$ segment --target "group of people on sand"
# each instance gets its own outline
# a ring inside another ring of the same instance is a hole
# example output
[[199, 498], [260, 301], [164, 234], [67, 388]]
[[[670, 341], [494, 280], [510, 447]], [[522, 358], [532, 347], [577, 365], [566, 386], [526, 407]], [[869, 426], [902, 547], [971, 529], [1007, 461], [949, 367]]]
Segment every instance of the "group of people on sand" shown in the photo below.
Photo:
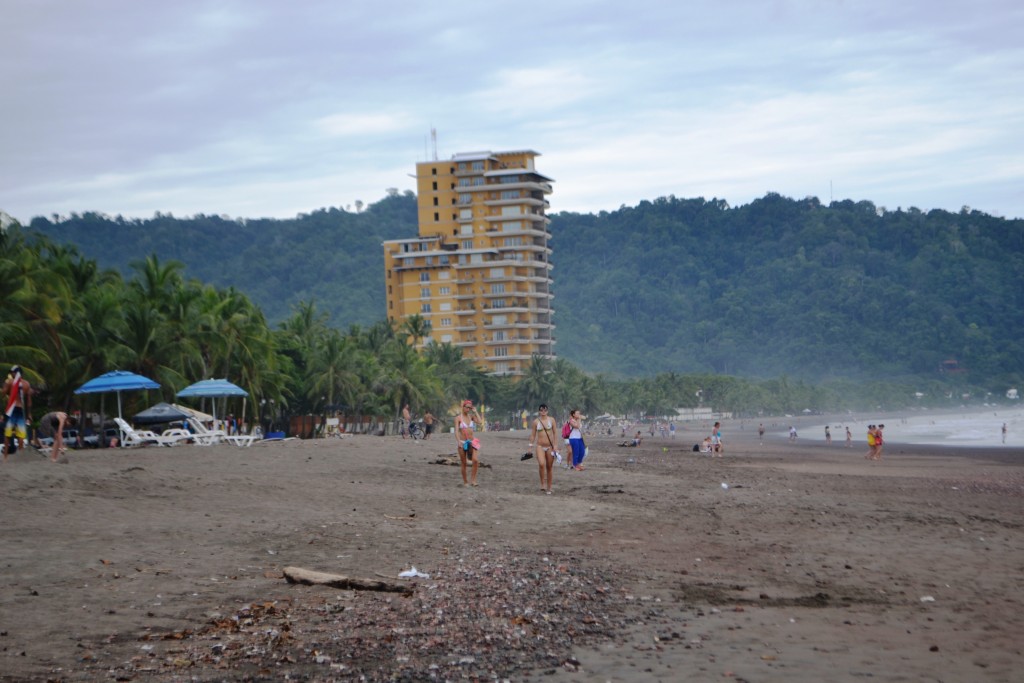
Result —
[[[553, 488], [553, 473], [555, 464], [564, 462], [563, 467], [577, 471], [584, 471], [583, 461], [586, 455], [586, 447], [582, 434], [584, 418], [577, 409], [572, 410], [565, 426], [559, 428], [547, 405], [542, 403], [538, 408], [538, 415], [533, 423], [529, 438], [530, 452], [524, 455], [522, 459], [536, 458], [542, 494], [551, 495]], [[483, 422], [469, 399], [462, 401], [461, 412], [456, 418], [455, 433], [463, 486], [476, 487], [479, 463], [480, 442], [475, 433]], [[559, 436], [567, 446], [565, 459], [562, 455]]]
[[880, 460], [884, 444], [883, 431], [885, 424], [868, 425], [867, 434], [868, 451], [865, 455], [865, 458], [871, 460]]

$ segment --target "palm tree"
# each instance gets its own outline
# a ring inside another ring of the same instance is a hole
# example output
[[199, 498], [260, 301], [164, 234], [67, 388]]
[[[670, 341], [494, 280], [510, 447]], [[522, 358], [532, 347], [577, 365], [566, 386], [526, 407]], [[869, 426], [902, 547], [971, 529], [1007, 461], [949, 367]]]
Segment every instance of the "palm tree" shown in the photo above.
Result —
[[421, 340], [429, 337], [431, 330], [431, 322], [419, 314], [413, 314], [405, 319], [400, 328], [400, 333], [406, 336], [411, 342], [413, 346], [418, 346]]
[[540, 403], [548, 400], [552, 394], [553, 384], [551, 373], [551, 362], [548, 358], [538, 355], [533, 355], [526, 371], [516, 386], [515, 394], [520, 407], [525, 406], [531, 409]]

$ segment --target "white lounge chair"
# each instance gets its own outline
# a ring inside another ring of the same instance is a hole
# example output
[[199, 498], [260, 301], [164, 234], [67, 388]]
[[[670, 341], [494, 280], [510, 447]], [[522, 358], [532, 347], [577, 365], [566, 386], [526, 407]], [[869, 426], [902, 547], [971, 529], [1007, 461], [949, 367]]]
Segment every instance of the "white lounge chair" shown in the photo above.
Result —
[[254, 435], [228, 435], [224, 430], [209, 430], [201, 421], [189, 417], [188, 422], [193, 431], [193, 436], [197, 439], [197, 443], [204, 445], [211, 445], [222, 442], [226, 442], [239, 447], [249, 447], [256, 441], [258, 437]]
[[199, 419], [189, 417], [187, 421], [192, 434], [197, 444], [202, 445], [214, 445], [226, 439], [226, 433], [221, 430], [209, 430]]
[[122, 435], [122, 447], [135, 447], [150, 444], [155, 444], [165, 446], [173, 446], [183, 442], [193, 437], [184, 429], [172, 429], [160, 434], [147, 430], [137, 430], [119, 417], [114, 419]]

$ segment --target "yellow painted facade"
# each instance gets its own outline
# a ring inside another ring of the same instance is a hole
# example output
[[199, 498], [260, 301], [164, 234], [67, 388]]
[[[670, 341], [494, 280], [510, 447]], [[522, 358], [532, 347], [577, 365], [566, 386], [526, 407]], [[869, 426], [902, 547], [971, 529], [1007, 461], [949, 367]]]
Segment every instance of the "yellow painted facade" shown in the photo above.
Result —
[[538, 152], [526, 151], [461, 153], [443, 161], [417, 163], [418, 237], [384, 242], [387, 318], [398, 323], [417, 313], [430, 322], [431, 334], [423, 343], [450, 343], [461, 348], [464, 356], [491, 374], [521, 375], [534, 355], [554, 358], [550, 230], [546, 213], [552, 180], [538, 173], [533, 165]]

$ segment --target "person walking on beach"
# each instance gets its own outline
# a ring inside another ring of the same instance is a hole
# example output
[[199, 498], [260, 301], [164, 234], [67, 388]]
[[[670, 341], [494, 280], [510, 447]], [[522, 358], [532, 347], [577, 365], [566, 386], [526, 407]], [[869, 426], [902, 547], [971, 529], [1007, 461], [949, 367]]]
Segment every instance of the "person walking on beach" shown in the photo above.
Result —
[[875, 431], [875, 457], [872, 459], [881, 460], [884, 444], [883, 432], [885, 425], [883, 424], [879, 424]]
[[547, 404], [541, 404], [538, 408], [538, 417], [534, 420], [529, 440], [529, 444], [534, 450], [535, 457], [538, 463], [541, 491], [548, 495], [552, 495], [552, 483], [554, 464], [556, 457], [560, 462], [561, 458], [558, 452], [558, 442], [555, 436], [556, 423], [553, 417], [549, 416]]
[[722, 457], [724, 448], [722, 443], [720, 423], [716, 421], [713, 426], [711, 434], [712, 448], [712, 457]]
[[826, 425], [825, 428], [825, 437], [826, 445], [831, 445], [832, 441], [832, 439], [830, 429], [828, 425]]
[[846, 426], [845, 436], [846, 440], [846, 447], [851, 449], [852, 445], [852, 433], [849, 427], [850, 426]]
[[868, 451], [865, 455], [865, 459], [875, 459], [876, 446], [875, 435], [875, 425], [868, 425], [867, 432], [867, 437]]
[[434, 417], [430, 411], [426, 410], [423, 415], [423, 420], [425, 428], [424, 431], [425, 431], [424, 440], [428, 440], [433, 432], [434, 422]]
[[571, 428], [568, 440], [572, 456], [572, 461], [571, 466], [573, 470], [580, 471], [584, 469], [582, 463], [585, 456], [585, 444], [582, 435], [582, 417], [578, 409], [575, 409], [570, 412], [570, 416], [568, 422]]
[[789, 431], [789, 439], [791, 442], [795, 442], [797, 438], [797, 431], [795, 427], [791, 425]]
[[407, 436], [411, 420], [411, 415], [409, 405], [405, 404], [402, 409], [401, 413], [400, 434], [404, 440]]
[[[463, 486], [477, 486], [477, 476], [479, 464], [478, 453], [480, 442], [475, 436], [476, 425], [483, 424], [473, 406], [472, 400], [463, 400], [461, 413], [456, 417], [457, 448], [460, 459], [460, 463]], [[471, 461], [472, 465], [470, 478], [467, 480], [467, 464]]]
[[765, 432], [765, 428], [763, 424], [764, 423], [760, 423], [758, 428], [759, 444], [763, 446], [763, 439]]
[[1001, 428], [1002, 439], [1002, 443], [1005, 444], [1006, 442], [1007, 431], [1008, 431], [1007, 425], [1004, 421]]
[[31, 384], [22, 377], [22, 368], [16, 365], [11, 368], [3, 386], [3, 394], [6, 398], [3, 462], [7, 462], [11, 449], [11, 445], [20, 439], [22, 448], [27, 447], [27, 425], [31, 418]]

